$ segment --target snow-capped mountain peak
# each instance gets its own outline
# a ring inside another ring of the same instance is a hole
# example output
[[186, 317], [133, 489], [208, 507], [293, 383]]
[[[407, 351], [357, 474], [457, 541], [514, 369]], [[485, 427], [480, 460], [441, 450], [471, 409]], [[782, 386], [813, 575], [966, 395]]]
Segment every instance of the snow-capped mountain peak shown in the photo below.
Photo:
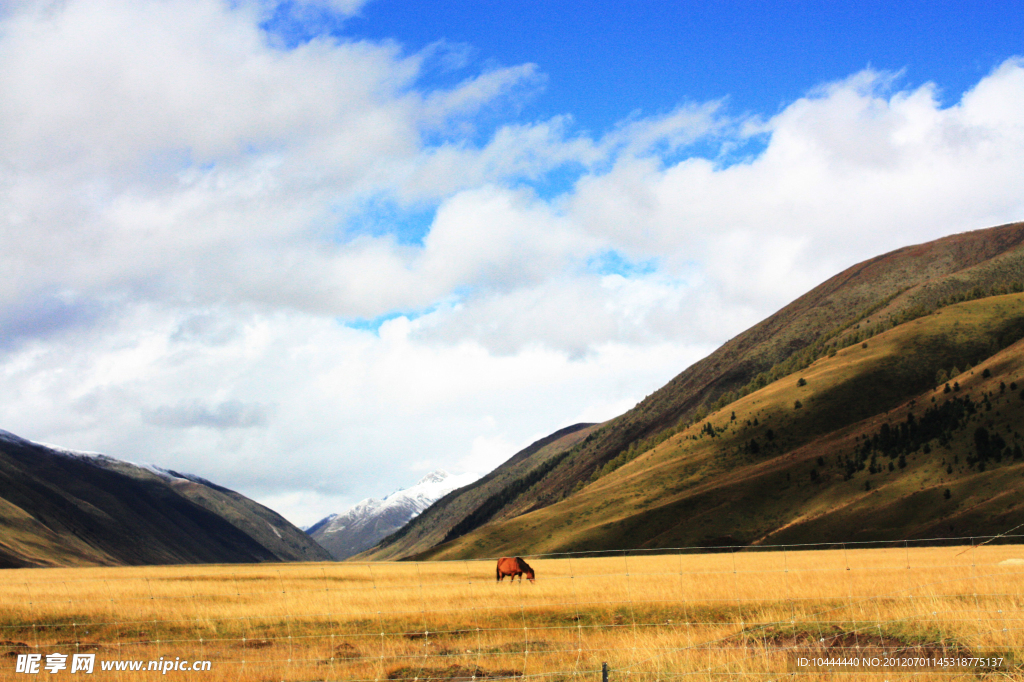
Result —
[[436, 483], [442, 483], [450, 477], [449, 473], [439, 470], [430, 473], [423, 477], [416, 485], [417, 487]]
[[307, 528], [307, 533], [328, 550], [337, 559], [343, 559], [370, 548], [386, 536], [396, 531], [439, 499], [452, 491], [471, 483], [479, 478], [479, 474], [473, 473], [454, 475], [439, 470], [427, 474], [413, 486], [393, 492], [382, 499], [368, 498], [361, 501], [344, 513], [331, 515]]

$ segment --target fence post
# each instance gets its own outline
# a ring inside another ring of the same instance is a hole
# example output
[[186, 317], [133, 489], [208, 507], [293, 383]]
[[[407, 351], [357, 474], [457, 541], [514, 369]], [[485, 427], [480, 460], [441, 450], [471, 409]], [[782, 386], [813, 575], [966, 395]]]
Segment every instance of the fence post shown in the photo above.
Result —
[[609, 670], [608, 665], [606, 662], [602, 664], [602, 682], [609, 682]]

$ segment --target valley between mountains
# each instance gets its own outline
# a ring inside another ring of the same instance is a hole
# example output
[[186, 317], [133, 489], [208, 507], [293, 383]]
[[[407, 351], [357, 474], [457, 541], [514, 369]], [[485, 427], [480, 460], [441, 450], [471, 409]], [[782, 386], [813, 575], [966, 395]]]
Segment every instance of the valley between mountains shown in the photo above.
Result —
[[1014, 223], [902, 248], [850, 267], [729, 341], [620, 416], [603, 423], [570, 425], [532, 444], [481, 478], [420, 481], [422, 490], [370, 501], [348, 515], [330, 516], [304, 533], [273, 511], [221, 486], [191, 475], [33, 443], [6, 432], [0, 435], [0, 567], [35, 566], [350, 560], [456, 559], [588, 550], [728, 547], [918, 539], [959, 542], [976, 535], [996, 535], [1024, 523], [1024, 284], [1024, 223]]

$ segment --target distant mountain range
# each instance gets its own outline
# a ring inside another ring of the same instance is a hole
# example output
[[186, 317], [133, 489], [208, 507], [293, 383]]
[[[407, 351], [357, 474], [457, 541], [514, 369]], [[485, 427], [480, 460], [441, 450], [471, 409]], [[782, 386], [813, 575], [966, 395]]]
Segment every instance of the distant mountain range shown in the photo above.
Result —
[[98, 454], [73, 451], [32, 442], [0, 429], [0, 567], [262, 562], [267, 561], [330, 561], [328, 553], [280, 515], [242, 495], [195, 476], [153, 466], [138, 465]]
[[426, 476], [413, 486], [399, 490], [380, 500], [371, 498], [361, 501], [345, 513], [329, 515], [305, 531], [336, 559], [342, 560], [370, 548], [383, 538], [399, 529], [439, 499], [451, 492], [475, 481], [480, 475], [471, 473], [454, 476], [442, 471], [435, 471]]
[[541, 440], [471, 486], [448, 495], [358, 558], [372, 560], [459, 558], [583, 550], [765, 544], [950, 537], [1000, 533], [1024, 522], [1024, 498], [1017, 491], [1024, 463], [1024, 222], [954, 235], [884, 254], [846, 269], [695, 363], [623, 415], [599, 425], [577, 425]]

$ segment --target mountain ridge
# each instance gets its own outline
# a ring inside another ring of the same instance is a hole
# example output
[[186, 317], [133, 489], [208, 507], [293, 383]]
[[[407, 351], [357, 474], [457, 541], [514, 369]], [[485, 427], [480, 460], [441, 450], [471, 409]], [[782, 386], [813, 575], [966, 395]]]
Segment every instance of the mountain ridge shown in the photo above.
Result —
[[[758, 323], [725, 342], [719, 349], [687, 368], [628, 411], [592, 429], [587, 436], [564, 450], [552, 466], [523, 490], [513, 490], [516, 481], [506, 481], [490, 497], [502, 502], [501, 508], [482, 523], [466, 529], [467, 536], [544, 509], [572, 497], [605, 472], [633, 460], [718, 409], [761, 389], [782, 377], [809, 366], [827, 353], [838, 353], [869, 336], [920, 317], [954, 301], [975, 298], [1011, 284], [1024, 291], [1024, 222], [951, 235], [928, 243], [911, 245], [862, 261], [833, 276]], [[441, 542], [406, 545], [399, 551], [388, 551], [388, 542], [362, 556], [367, 559], [430, 558], [445, 554], [435, 549], [447, 543], [462, 547], [460, 537], [447, 537]], [[477, 500], [475, 509], [463, 509], [454, 514], [468, 519], [483, 503]], [[447, 514], [438, 509], [433, 514], [441, 518]]]
[[89, 453], [40, 444], [3, 431], [0, 440], [0, 566], [129, 565], [191, 563], [225, 563], [304, 560], [321, 561], [331, 559], [325, 551], [277, 513], [233, 491], [196, 476], [171, 472], [151, 465], [139, 465], [96, 453]]
[[644, 549], [854, 542], [999, 534], [1024, 522], [1024, 497], [1007, 495], [1024, 475], [1024, 390], [1024, 292], [953, 304], [823, 357], [798, 372], [779, 379], [692, 424], [556, 504], [486, 526], [410, 558], [422, 560], [630, 548]]

